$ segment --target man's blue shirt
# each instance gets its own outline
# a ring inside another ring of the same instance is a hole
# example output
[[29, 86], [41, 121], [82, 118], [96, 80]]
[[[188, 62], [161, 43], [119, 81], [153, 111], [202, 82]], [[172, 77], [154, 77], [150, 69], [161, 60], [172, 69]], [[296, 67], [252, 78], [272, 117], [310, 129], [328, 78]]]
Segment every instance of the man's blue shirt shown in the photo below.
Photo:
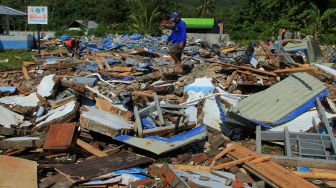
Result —
[[186, 41], [186, 26], [185, 22], [184, 22], [180, 19], [173, 28], [172, 31], [172, 32], [169, 38], [168, 37], [168, 41], [171, 41], [173, 45], [174, 44], [180, 44], [182, 41], [185, 45]]

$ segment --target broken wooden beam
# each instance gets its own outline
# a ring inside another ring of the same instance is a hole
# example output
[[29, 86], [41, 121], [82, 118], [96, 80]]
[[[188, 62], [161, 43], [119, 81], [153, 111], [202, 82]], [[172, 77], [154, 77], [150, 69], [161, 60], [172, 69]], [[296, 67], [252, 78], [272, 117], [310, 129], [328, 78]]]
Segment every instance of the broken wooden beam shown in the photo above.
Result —
[[296, 68], [292, 68], [280, 69], [273, 71], [274, 73], [281, 74], [293, 73], [300, 72], [310, 72], [315, 70], [314, 68], [310, 67], [300, 67]]
[[219, 170], [226, 169], [233, 166], [243, 163], [250, 161], [256, 158], [253, 156], [245, 156], [247, 157], [240, 158], [240, 159], [225, 163], [217, 165], [211, 168], [214, 170]]
[[27, 68], [23, 66], [22, 69], [22, 70], [25, 80], [30, 80], [30, 76], [29, 76]]
[[216, 62], [217, 64], [226, 66], [233, 67], [239, 69], [247, 70], [261, 74], [274, 77], [278, 77], [278, 75], [272, 72], [256, 69], [251, 67], [243, 66], [239, 66], [227, 63], [220, 62]]
[[227, 89], [229, 88], [232, 82], [236, 77], [238, 73], [239, 72], [235, 71], [230, 75], [229, 75], [224, 85], [224, 88]]
[[77, 139], [76, 144], [81, 147], [85, 150], [97, 157], [103, 157], [108, 155], [104, 152], [96, 148], [95, 148], [91, 145], [87, 143], [80, 139]]
[[229, 152], [235, 149], [233, 148], [229, 146], [230, 147], [227, 147], [224, 149], [213, 158], [213, 160], [217, 160], [221, 158]]
[[212, 168], [211, 170], [211, 167], [207, 166], [203, 166], [195, 165], [191, 166], [189, 165], [173, 164], [172, 166], [175, 168], [179, 170], [186, 171], [193, 171], [197, 170], [195, 171], [211, 172]]
[[307, 179], [311, 179], [316, 180], [316, 179], [321, 180], [328, 180], [335, 181], [336, 179], [336, 173], [334, 172], [335, 173], [327, 172], [302, 172], [294, 171], [292, 172], [296, 174], [297, 175], [298, 175], [303, 178]]
[[108, 62], [108, 60], [104, 57], [102, 57], [102, 61], [103, 61], [107, 69], [107, 71], [111, 71], [112, 69]]

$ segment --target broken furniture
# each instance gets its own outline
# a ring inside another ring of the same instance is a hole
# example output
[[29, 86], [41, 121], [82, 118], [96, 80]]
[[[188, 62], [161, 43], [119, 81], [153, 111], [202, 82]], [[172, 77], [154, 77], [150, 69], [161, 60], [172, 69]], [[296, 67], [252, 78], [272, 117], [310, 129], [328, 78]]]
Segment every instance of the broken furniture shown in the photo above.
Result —
[[[274, 157], [276, 161], [294, 160], [298, 161], [302, 161], [306, 160], [305, 166], [310, 167], [310, 166], [314, 167], [314, 163], [325, 163], [329, 165], [327, 168], [331, 169], [336, 167], [336, 145], [335, 138], [333, 134], [328, 120], [326, 117], [324, 107], [322, 106], [319, 98], [316, 98], [316, 104], [320, 117], [322, 124], [321, 128], [316, 124], [316, 120], [313, 118], [313, 127], [314, 133], [308, 132], [309, 133], [301, 132], [289, 132], [286, 126], [283, 132], [279, 131], [262, 131], [260, 126], [257, 126], [256, 134], [256, 138], [257, 152], [262, 154], [262, 141], [277, 142], [283, 142], [286, 156], [278, 156]], [[309, 160], [311, 162], [309, 165]]]

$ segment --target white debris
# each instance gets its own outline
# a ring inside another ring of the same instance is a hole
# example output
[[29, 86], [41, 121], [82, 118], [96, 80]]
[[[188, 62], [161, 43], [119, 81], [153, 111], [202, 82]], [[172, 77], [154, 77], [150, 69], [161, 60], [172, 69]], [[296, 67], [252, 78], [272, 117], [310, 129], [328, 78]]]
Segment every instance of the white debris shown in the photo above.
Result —
[[17, 126], [23, 122], [24, 117], [7, 109], [7, 108], [0, 106], [0, 125], [4, 126], [4, 127], [9, 128], [12, 126], [10, 125]]
[[17, 105], [25, 107], [36, 107], [38, 104], [39, 100], [36, 93], [31, 93], [30, 95], [26, 96], [17, 96], [19, 95], [13, 96], [9, 96], [0, 98], [0, 103], [16, 106]]
[[37, 93], [42, 97], [48, 97], [52, 96], [54, 87], [55, 87], [56, 82], [53, 80], [55, 75], [56, 74], [50, 74], [52, 75], [45, 76], [40, 83], [37, 88]]
[[64, 117], [75, 110], [76, 102], [77, 101], [72, 101], [68, 103], [55, 109], [50, 110], [47, 114], [38, 118], [37, 118], [36, 122], [39, 123], [35, 126], [37, 127], [41, 127], [47, 124], [52, 121], [62, 117]]

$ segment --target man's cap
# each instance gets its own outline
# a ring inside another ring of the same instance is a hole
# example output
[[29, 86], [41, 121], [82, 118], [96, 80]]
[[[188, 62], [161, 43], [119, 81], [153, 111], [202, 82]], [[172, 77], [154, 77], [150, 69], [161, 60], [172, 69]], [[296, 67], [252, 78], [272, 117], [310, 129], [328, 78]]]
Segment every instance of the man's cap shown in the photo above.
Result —
[[179, 18], [179, 13], [175, 11], [175, 12], [172, 13], [170, 17], [170, 21], [172, 21], [176, 19], [178, 16]]

